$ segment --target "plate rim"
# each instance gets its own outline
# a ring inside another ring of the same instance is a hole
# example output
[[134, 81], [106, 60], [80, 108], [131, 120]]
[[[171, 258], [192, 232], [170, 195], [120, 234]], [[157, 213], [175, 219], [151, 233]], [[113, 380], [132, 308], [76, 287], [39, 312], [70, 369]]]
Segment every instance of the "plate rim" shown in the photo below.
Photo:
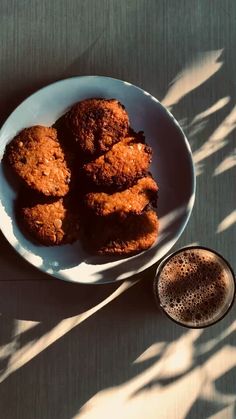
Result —
[[[70, 80], [85, 79], [103, 79], [109, 81], [109, 80], [130, 86], [153, 99], [172, 120], [180, 132], [184, 141], [190, 158], [192, 179], [191, 186], [192, 193], [188, 203], [185, 219], [181, 227], [178, 231], [174, 238], [174, 241], [164, 255], [157, 259], [150, 257], [149, 261], [145, 263], [145, 267], [139, 268], [136, 273], [130, 273], [124, 278], [116, 278], [112, 280], [101, 280], [93, 282], [86, 282], [72, 279], [67, 277], [63, 277], [55, 272], [50, 272], [43, 269], [43, 266], [38, 266], [26, 258], [16, 247], [2, 229], [1, 224], [0, 225], [0, 230], [7, 241], [18, 255], [20, 255], [29, 265], [43, 273], [53, 278], [72, 283], [75, 283], [83, 285], [101, 285], [119, 282], [127, 280], [144, 272], [158, 262], [164, 257], [166, 257], [183, 233], [189, 221], [194, 207], [196, 196], [196, 170], [193, 159], [193, 155], [190, 144], [182, 128], [177, 120], [167, 107], [164, 106], [155, 96], [138, 86], [130, 82], [120, 79], [112, 77], [100, 75], [84, 75], [80, 76], [74, 76], [57, 80], [42, 87], [36, 90], [18, 104], [5, 120], [0, 129], [0, 137], [10, 118], [12, 118], [18, 110], [23, 105], [34, 96], [53, 86], [62, 84]], [[0, 166], [2, 163], [2, 158], [0, 161]]]

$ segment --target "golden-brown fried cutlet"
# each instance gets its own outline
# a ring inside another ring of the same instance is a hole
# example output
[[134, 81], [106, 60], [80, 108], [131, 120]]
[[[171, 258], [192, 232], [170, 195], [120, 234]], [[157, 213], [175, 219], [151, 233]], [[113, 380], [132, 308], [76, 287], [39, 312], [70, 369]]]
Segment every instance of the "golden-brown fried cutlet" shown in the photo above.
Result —
[[83, 170], [85, 177], [89, 183], [106, 189], [112, 189], [117, 190], [126, 188], [132, 185], [140, 178], [146, 175], [149, 166], [151, 162], [152, 152], [152, 148], [140, 142], [136, 142], [136, 137], [127, 137], [115, 145], [106, 153], [95, 160], [84, 165]]
[[151, 209], [147, 209], [141, 214], [128, 214], [126, 217], [122, 218], [116, 216], [104, 217], [95, 216], [91, 219], [88, 218], [85, 230], [85, 235], [83, 239], [83, 243], [88, 251], [95, 254], [106, 255], [131, 255], [147, 249], [153, 245], [157, 237], [159, 224], [156, 212]]
[[103, 192], [91, 192], [85, 195], [85, 203], [88, 208], [95, 214], [99, 216], [107, 216], [115, 213], [121, 216], [128, 213], [140, 214], [144, 209], [150, 202], [155, 205], [157, 197], [158, 186], [153, 178], [149, 175], [138, 180], [136, 184], [129, 188], [122, 191], [111, 194]]
[[21, 195], [18, 200], [18, 204], [16, 208], [18, 220], [28, 232], [30, 236], [40, 243], [47, 246], [58, 245], [72, 243], [79, 238], [80, 228], [80, 218], [78, 208], [74, 201], [67, 197], [63, 198], [48, 198], [40, 196], [32, 196], [22, 197]]
[[102, 255], [131, 255], [147, 249], [151, 247], [157, 239], [158, 231], [158, 220], [155, 210], [149, 209], [139, 215], [129, 214], [126, 218], [112, 217], [94, 217], [92, 222], [88, 222], [85, 246], [94, 253]]
[[129, 126], [129, 117], [123, 105], [115, 99], [87, 99], [77, 103], [66, 113], [64, 117], [60, 118], [60, 126], [66, 128], [68, 137], [68, 141], [73, 140], [77, 145], [79, 150], [86, 155], [91, 157], [96, 156], [107, 151], [117, 142], [127, 134]]
[[26, 185], [36, 191], [48, 196], [56, 196], [60, 197], [66, 195], [69, 190], [69, 185], [71, 177], [71, 170], [69, 169], [65, 154], [60, 144], [57, 139], [57, 133], [55, 129], [42, 126], [33, 126], [22, 131], [10, 142], [6, 149], [5, 158], [7, 162], [22, 181]]

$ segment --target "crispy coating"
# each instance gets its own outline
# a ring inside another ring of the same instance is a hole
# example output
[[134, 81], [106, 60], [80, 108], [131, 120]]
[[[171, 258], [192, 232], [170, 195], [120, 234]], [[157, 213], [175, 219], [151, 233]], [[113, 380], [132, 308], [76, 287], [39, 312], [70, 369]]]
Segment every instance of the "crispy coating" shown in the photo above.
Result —
[[40, 243], [47, 246], [58, 245], [72, 243], [79, 238], [80, 229], [79, 212], [73, 202], [72, 202], [66, 198], [57, 198], [52, 199], [46, 198], [45, 199], [40, 198], [36, 199], [33, 199], [30, 204], [26, 202], [23, 203], [19, 201], [17, 208], [17, 213], [18, 219], [22, 221], [23, 225], [33, 239]]
[[69, 190], [69, 185], [71, 177], [71, 172], [64, 152], [60, 144], [57, 139], [57, 133], [55, 129], [42, 126], [33, 126], [22, 131], [13, 139], [7, 147], [5, 157], [7, 162], [23, 182], [29, 187], [36, 191], [48, 196], [63, 196], [67, 194]]
[[107, 216], [115, 213], [122, 216], [128, 213], [140, 214], [144, 209], [150, 202], [155, 204], [157, 197], [158, 186], [154, 180], [151, 176], [147, 176], [138, 180], [135, 185], [123, 191], [110, 194], [102, 192], [92, 192], [88, 193], [85, 197], [85, 202], [88, 208], [95, 214], [99, 216]]
[[131, 255], [147, 249], [153, 245], [157, 238], [159, 225], [157, 216], [154, 210], [149, 209], [139, 215], [129, 214], [124, 220], [116, 217], [94, 217], [93, 222], [88, 224], [88, 228], [86, 238], [87, 241], [86, 246], [94, 253], [102, 255]]
[[129, 117], [123, 105], [115, 99], [100, 99], [94, 98], [84, 100], [76, 104], [50, 128], [38, 125], [25, 129], [16, 136], [7, 147], [4, 158], [20, 179], [25, 188], [20, 194], [16, 206], [16, 215], [20, 224], [31, 239], [43, 245], [52, 246], [72, 243], [80, 238], [89, 252], [101, 255], [128, 256], [145, 250], [151, 247], [157, 239], [159, 224], [157, 215], [151, 206], [156, 204], [158, 187], [148, 170], [152, 156], [152, 148], [145, 144], [144, 132], [135, 133], [129, 124]]
[[149, 166], [151, 162], [152, 152], [151, 147], [136, 141], [135, 137], [128, 137], [116, 144], [105, 154], [99, 157], [95, 160], [84, 165], [83, 168], [83, 172], [88, 182], [94, 185], [108, 189], [112, 189], [117, 190], [131, 186], [140, 178], [146, 175]]
[[98, 155], [105, 152], [111, 148], [113, 144], [117, 142], [127, 134], [129, 126], [129, 117], [123, 105], [115, 99], [98, 99], [94, 98], [81, 101], [74, 105], [61, 120], [60, 124], [63, 125], [63, 120], [69, 137], [75, 142], [77, 143], [79, 150], [87, 155], [92, 156]]

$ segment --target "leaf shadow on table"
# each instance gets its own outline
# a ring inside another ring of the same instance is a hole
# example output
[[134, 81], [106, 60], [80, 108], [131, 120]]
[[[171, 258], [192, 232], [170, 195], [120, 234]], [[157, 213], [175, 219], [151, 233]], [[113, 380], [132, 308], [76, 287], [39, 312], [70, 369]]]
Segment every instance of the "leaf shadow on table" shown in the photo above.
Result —
[[[78, 413], [77, 418], [94, 418], [108, 414], [117, 407], [122, 417], [128, 417], [136, 411], [136, 417], [143, 417], [140, 409], [147, 400], [143, 412], [147, 416], [150, 409], [150, 418], [155, 417], [157, 410], [160, 418], [171, 417], [178, 406], [181, 417], [193, 418], [205, 415], [206, 411], [210, 414], [216, 414], [228, 408], [234, 410], [236, 395], [232, 388], [236, 365], [236, 326], [232, 315], [223, 320], [220, 327], [215, 326], [201, 333], [193, 331], [182, 335], [172, 344], [165, 346], [159, 341], [150, 346], [151, 352], [156, 353], [157, 363], [148, 368], [144, 372], [120, 386], [108, 388], [94, 396]], [[206, 80], [199, 84], [198, 89], [185, 98], [173, 108], [173, 112], [182, 117], [187, 109], [193, 109], [193, 114], [188, 114], [184, 126], [192, 144], [197, 168], [198, 182], [197, 198], [205, 196], [207, 184], [211, 190], [222, 190], [221, 196], [214, 196], [213, 192], [204, 202], [197, 205], [197, 209], [202, 215], [203, 221], [207, 208], [214, 210], [214, 216], [209, 224], [198, 230], [196, 226], [193, 230], [199, 234], [193, 237], [193, 241], [198, 241], [203, 245], [213, 247], [220, 252], [223, 244], [227, 239], [229, 244], [227, 257], [230, 261], [234, 261], [235, 253], [233, 230], [235, 221], [229, 223], [223, 234], [219, 235], [219, 226], [223, 216], [217, 208], [217, 202], [223, 199], [226, 215], [232, 211], [232, 201], [228, 200], [225, 186], [227, 179], [227, 170], [234, 168], [233, 163], [217, 177], [213, 169], [216, 153], [220, 153], [223, 162], [232, 153], [235, 124], [235, 99], [234, 91], [227, 91], [225, 81], [226, 75], [229, 70], [226, 51], [222, 56], [224, 65], [219, 73], [215, 74], [213, 79], [208, 80], [206, 89]], [[215, 65], [220, 53], [208, 54], [217, 72], [221, 67]], [[172, 406], [172, 411], [166, 412], [168, 406]], [[227, 381], [228, 389], [222, 388]], [[180, 343], [181, 352], [176, 351]], [[222, 96], [228, 99], [220, 102]], [[192, 107], [193, 97], [196, 103]], [[194, 221], [194, 214], [189, 223]], [[180, 242], [184, 243], [184, 235]], [[208, 67], [212, 63], [207, 62]], [[185, 78], [183, 85], [187, 82]]]
[[[10, 320], [14, 329], [12, 317], [19, 318], [33, 318], [32, 313], [39, 313], [41, 305], [41, 316], [34, 319], [42, 319], [40, 323], [33, 324], [31, 328], [18, 335], [15, 332], [16, 352], [5, 367], [5, 373], [15, 365], [15, 370], [10, 374], [1, 375], [2, 380], [1, 391], [5, 412], [9, 412], [9, 418], [15, 416], [14, 405], [11, 401], [16, 395], [7, 389], [13, 389], [18, 380], [23, 380], [19, 390], [22, 397], [27, 391], [27, 409], [22, 406], [22, 417], [50, 418], [52, 405], [57, 406], [54, 417], [61, 418], [71, 418], [82, 405], [87, 401], [87, 397], [91, 397], [102, 389], [93, 377], [99, 370], [101, 375], [102, 388], [108, 388], [113, 385], [119, 385], [144, 370], [149, 362], [144, 365], [138, 364], [132, 365], [133, 361], [146, 346], [153, 343], [153, 335], [149, 334], [148, 329], [149, 315], [159, 317], [154, 301], [151, 289], [151, 278], [146, 279], [120, 295], [119, 298], [92, 315], [75, 327], [73, 327], [73, 318], [59, 320], [56, 314], [61, 309], [65, 318], [66, 306], [76, 304], [76, 299], [84, 301], [81, 295], [82, 286], [69, 290], [67, 296], [65, 290], [66, 286], [62, 285], [61, 304], [58, 302], [59, 294], [52, 296], [52, 291], [55, 295], [56, 287], [48, 288], [49, 282], [45, 283], [45, 290], [40, 292], [41, 285], [36, 284], [36, 289], [27, 293], [27, 284], [21, 292], [23, 294], [14, 300], [14, 287], [2, 299], [12, 298], [12, 310], [9, 310], [9, 304], [4, 305], [2, 301], [0, 309], [3, 313], [1, 320], [2, 326]], [[99, 288], [103, 289], [105, 295], [115, 289], [113, 284], [108, 292], [109, 286], [85, 287], [91, 289], [91, 293], [99, 294]], [[27, 302], [27, 297], [31, 299], [31, 314], [24, 307]], [[161, 333], [163, 340], [169, 339], [168, 334], [164, 328]], [[183, 331], [177, 329], [171, 337], [177, 338]], [[38, 400], [35, 407], [34, 395], [37, 388]], [[158, 320], [154, 328], [158, 335]], [[50, 374], [51, 367], [55, 370], [55, 375]], [[68, 356], [66, 362], [62, 361], [66, 353]], [[65, 326], [66, 334], [60, 333]], [[14, 284], [19, 289], [23, 284]], [[42, 374], [42, 361], [44, 365], [44, 373]], [[143, 303], [139, 303], [141, 294]], [[68, 306], [68, 314], [72, 314]], [[64, 379], [67, 375], [66, 386]], [[49, 341], [51, 346], [46, 346]], [[140, 339], [136, 339], [138, 333]]]
[[[203, 332], [189, 331], [173, 325], [156, 310], [151, 291], [151, 280], [146, 279], [120, 295], [118, 299], [85, 319], [79, 324], [72, 318], [79, 313], [83, 314], [119, 287], [117, 284], [100, 288], [58, 283], [51, 281], [31, 284], [32, 289], [28, 288], [28, 283], [2, 282], [1, 303], [3, 339], [3, 346], [13, 341], [12, 351], [6, 352], [3, 364], [5, 373], [9, 367], [11, 374], [7, 375], [1, 385], [2, 399], [6, 419], [16, 416], [16, 409], [15, 399], [22, 400], [27, 393], [27, 405], [21, 404], [21, 417], [34, 419], [49, 418], [68, 419], [73, 417], [95, 419], [101, 414], [105, 417], [117, 408], [124, 419], [134, 410], [138, 418], [139, 407], [146, 399], [145, 412], [150, 408], [150, 418], [157, 409], [165, 415], [165, 409], [171, 406], [170, 400], [179, 401], [185, 409], [181, 417], [194, 418], [200, 411], [203, 415], [207, 406], [212, 414], [234, 404], [235, 394], [222, 394], [222, 387], [225, 381], [232, 383], [236, 364], [235, 348], [236, 344], [234, 319], [229, 316], [225, 318], [220, 329], [215, 326]], [[207, 226], [208, 232], [200, 231], [202, 241], [208, 237], [208, 245], [214, 245], [218, 221], [223, 221], [220, 219]], [[191, 137], [197, 142], [196, 148], [210, 136], [219, 123], [218, 119], [213, 119], [200, 138]], [[33, 323], [27, 330], [17, 334], [17, 323], [13, 319], [27, 319]], [[202, 180], [198, 190], [199, 197], [204, 195], [204, 183], [209, 179], [209, 173], [205, 167], [200, 176]], [[210, 178], [213, 186], [215, 182], [222, 182], [220, 189], [224, 190], [226, 171], [219, 176]], [[224, 119], [232, 108], [232, 104], [218, 113], [218, 118]], [[223, 236], [230, 240], [231, 227], [219, 234], [219, 239]], [[224, 149], [227, 154], [231, 148], [229, 142]], [[226, 214], [231, 210], [226, 201]], [[99, 376], [97, 380], [93, 379], [94, 375]], [[219, 365], [224, 367], [218, 371]], [[70, 323], [64, 323], [68, 318]]]
[[[0, 327], [1, 331], [0, 336], [1, 340], [0, 351], [1, 371], [0, 375], [4, 375], [9, 366], [10, 360], [13, 354], [18, 354], [20, 358], [22, 349], [29, 349], [28, 358], [23, 359], [21, 366], [39, 353], [74, 327], [75, 319], [78, 317], [80, 321], [83, 321], [83, 314], [87, 312], [89, 317], [91, 308], [92, 309], [109, 297], [110, 293], [118, 288], [120, 284], [113, 284], [105, 287], [101, 286], [97, 288], [88, 286], [78, 285], [57, 280], [51, 279], [46, 275], [41, 274], [41, 278], [33, 281], [27, 280], [15, 280], [13, 279], [0, 281]], [[37, 340], [39, 346], [34, 349], [35, 352], [31, 355], [31, 348]], [[47, 341], [47, 335], [51, 333], [53, 336]], [[61, 328], [57, 338], [56, 332]], [[63, 331], [63, 321], [66, 323]]]
[[[0, 371], [4, 371], [7, 367], [9, 359], [11, 354], [12, 345], [12, 341], [13, 321], [11, 320], [4, 323], [3, 327], [0, 326], [1, 328], [0, 339]], [[2, 319], [0, 316], [0, 325], [2, 324]]]
[[[4, 342], [7, 343], [11, 334], [11, 351], [4, 365], [5, 375], [1, 374], [1, 387], [0, 391], [6, 419], [16, 417], [14, 398], [21, 399], [27, 393], [27, 406], [21, 403], [21, 417], [28, 418], [72, 418], [81, 406], [77, 417], [96, 418], [101, 414], [106, 418], [116, 406], [123, 418], [129, 418], [129, 412], [136, 412], [136, 418], [143, 417], [138, 407], [144, 397], [146, 401], [146, 408], [152, 406], [150, 413], [159, 409], [164, 414], [171, 400], [184, 406], [189, 418], [196, 417], [196, 412], [204, 414], [204, 410], [209, 403], [209, 412], [215, 412], [234, 402], [235, 395], [228, 394], [223, 386], [225, 380], [232, 382], [236, 365], [236, 323], [232, 316], [225, 317], [220, 332], [216, 325], [204, 331], [198, 330], [186, 330], [170, 322], [155, 306], [152, 290], [152, 271], [142, 281], [128, 289], [115, 300], [79, 323], [73, 317], [65, 319], [75, 311], [70, 306], [80, 306], [80, 311], [89, 307], [92, 300], [90, 293], [108, 293], [108, 286], [104, 287], [84, 286], [85, 294], [89, 297], [87, 303], [83, 303], [83, 286], [76, 286], [65, 284], [49, 287], [51, 281], [39, 284], [35, 283], [27, 292], [28, 283], [22, 288], [22, 281], [14, 284], [7, 281], [11, 288], [8, 293], [1, 291], [1, 330], [6, 329]], [[93, 378], [99, 373], [99, 381]], [[20, 322], [24, 318], [32, 321]], [[12, 323], [12, 333], [8, 325]], [[94, 296], [95, 303], [100, 299]], [[22, 332], [20, 325], [26, 327]], [[18, 299], [15, 295], [18, 288]], [[78, 303], [82, 299], [82, 306]], [[13, 317], [19, 321], [12, 321]]]
[[[232, 319], [228, 321], [228, 328], [225, 324], [228, 335], [213, 333], [211, 338], [209, 333], [191, 330], [183, 334], [171, 343], [165, 342], [163, 346], [157, 343], [146, 350], [141, 361], [147, 362], [148, 355], [153, 361], [151, 366], [147, 365], [145, 370], [120, 386], [109, 388], [97, 394], [85, 404], [75, 417], [77, 418], [90, 419], [98, 417], [102, 415], [106, 417], [115, 407], [119, 408], [119, 412], [127, 419], [133, 415], [137, 418], [142, 418], [144, 413], [150, 418], [154, 418], [157, 411], [160, 418], [176, 417], [187, 418], [205, 417], [206, 412], [213, 414], [224, 409], [235, 405], [236, 395], [232, 391], [236, 362], [235, 334], [236, 326]], [[228, 391], [221, 386], [227, 378]], [[227, 357], [232, 358], [226, 362]], [[210, 348], [206, 347], [210, 344]]]
[[[232, 406], [232, 418], [235, 414], [235, 394], [231, 394], [234, 381], [236, 361], [236, 340], [234, 315], [230, 314], [218, 325], [203, 331], [186, 330], [174, 325], [162, 316], [155, 306], [151, 289], [151, 278], [145, 280], [127, 290], [116, 299], [78, 324], [69, 318], [88, 309], [116, 290], [120, 285], [92, 287], [47, 281], [33, 284], [12, 282], [1, 283], [1, 325], [2, 347], [14, 340], [16, 345], [3, 360], [3, 368], [11, 367], [11, 355], [18, 354], [14, 360], [16, 369], [1, 383], [1, 390], [5, 419], [11, 419], [20, 415], [25, 419], [69, 419], [73, 417], [95, 419], [108, 416], [128, 418], [135, 412], [137, 418], [155, 418], [158, 411], [160, 418], [165, 416], [166, 408], [178, 409], [181, 418], [205, 417], [206, 409], [212, 415]], [[186, 119], [186, 130], [196, 152], [232, 111], [235, 103], [234, 91], [228, 91], [226, 82], [231, 62], [227, 60], [228, 50], [223, 53], [225, 64], [213, 78], [177, 103], [172, 108], [177, 119]], [[200, 158], [203, 154], [198, 154], [198, 164], [205, 164], [199, 168], [198, 197], [204, 196], [206, 182], [211, 182], [211, 188], [219, 184], [223, 195], [217, 199], [225, 200], [225, 216], [232, 210], [224, 186], [227, 179], [227, 170], [214, 178], [210, 165]], [[217, 246], [219, 251], [223, 242], [232, 240], [232, 225], [218, 236], [218, 243], [215, 236], [219, 224], [222, 220], [222, 214], [215, 209], [216, 218], [199, 230], [198, 236], [193, 238], [208, 246]], [[193, 119], [221, 98], [230, 95], [230, 102], [207, 117], [206, 124], [192, 123]], [[214, 162], [215, 153], [220, 152], [224, 160], [232, 151], [232, 130], [227, 133], [227, 143], [223, 144], [225, 138], [215, 136], [223, 146], [207, 157]], [[215, 198], [210, 197], [196, 208], [204, 217], [206, 207], [216, 207]], [[14, 319], [32, 321], [31, 327], [17, 335], [17, 324]], [[193, 213], [188, 229], [197, 230]], [[233, 261], [234, 251], [232, 245], [228, 256]], [[234, 130], [234, 122], [225, 121]], [[191, 109], [191, 114], [186, 115], [186, 109]], [[178, 245], [185, 241], [184, 234]], [[155, 272], [149, 271], [151, 277]]]

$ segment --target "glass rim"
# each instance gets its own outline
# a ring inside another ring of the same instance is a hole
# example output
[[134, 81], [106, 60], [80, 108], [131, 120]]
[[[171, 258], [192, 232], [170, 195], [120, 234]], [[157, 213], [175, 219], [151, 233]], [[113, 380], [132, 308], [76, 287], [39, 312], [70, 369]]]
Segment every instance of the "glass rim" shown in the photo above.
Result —
[[[155, 277], [153, 281], [153, 291], [156, 303], [161, 310], [168, 318], [178, 325], [190, 329], [204, 329], [214, 325], [220, 321], [228, 314], [232, 307], [234, 303], [236, 295], [236, 280], [234, 271], [232, 267], [228, 261], [219, 253], [213, 249], [205, 246], [197, 245], [190, 246], [186, 246], [179, 249], [164, 257], [158, 266], [156, 272]], [[231, 274], [233, 281], [233, 293], [232, 298], [229, 305], [224, 313], [217, 319], [213, 321], [208, 324], [202, 326], [192, 325], [188, 325], [180, 321], [176, 320], [168, 314], [161, 304], [158, 291], [158, 286], [160, 274], [162, 270], [166, 264], [171, 258], [180, 253], [187, 250], [191, 250], [192, 249], [200, 249], [208, 251], [218, 256], [227, 266]]]

